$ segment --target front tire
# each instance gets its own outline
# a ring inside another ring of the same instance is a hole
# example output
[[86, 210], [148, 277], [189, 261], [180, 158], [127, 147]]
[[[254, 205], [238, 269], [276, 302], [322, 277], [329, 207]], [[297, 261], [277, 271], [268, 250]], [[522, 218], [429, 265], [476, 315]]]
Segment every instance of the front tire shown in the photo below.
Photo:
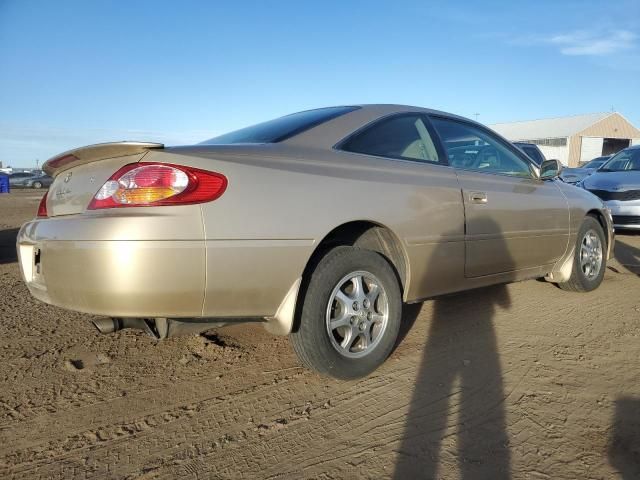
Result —
[[33, 188], [36, 189], [41, 189], [43, 185], [42, 184], [41, 182], [34, 182], [33, 184]]
[[341, 379], [352, 379], [366, 376], [383, 363], [389, 355], [396, 341], [401, 321], [402, 300], [397, 276], [387, 260], [381, 255], [375, 252], [354, 247], [337, 247], [327, 253], [319, 262], [311, 274], [303, 294], [298, 327], [290, 336], [293, 347], [299, 359], [305, 366], [322, 374]]
[[586, 216], [578, 233], [574, 256], [574, 261], [571, 275], [567, 282], [559, 283], [559, 287], [567, 291], [582, 292], [588, 292], [597, 288], [602, 283], [606, 268], [606, 241], [603, 229], [599, 222], [591, 216]]

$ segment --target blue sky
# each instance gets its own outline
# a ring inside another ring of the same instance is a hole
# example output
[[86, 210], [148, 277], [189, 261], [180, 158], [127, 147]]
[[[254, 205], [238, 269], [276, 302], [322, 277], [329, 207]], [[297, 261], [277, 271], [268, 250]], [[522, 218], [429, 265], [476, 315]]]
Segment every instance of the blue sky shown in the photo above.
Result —
[[640, 128], [640, 1], [504, 1], [461, 2], [399, 1], [160, 1], [0, 0], [0, 160], [6, 165], [31, 166], [69, 148], [97, 142], [128, 139], [162, 141], [168, 144], [192, 143], [234, 129], [294, 111], [321, 106], [358, 103], [403, 103], [440, 109], [473, 118], [475, 112], [483, 123], [550, 117], [615, 109]]

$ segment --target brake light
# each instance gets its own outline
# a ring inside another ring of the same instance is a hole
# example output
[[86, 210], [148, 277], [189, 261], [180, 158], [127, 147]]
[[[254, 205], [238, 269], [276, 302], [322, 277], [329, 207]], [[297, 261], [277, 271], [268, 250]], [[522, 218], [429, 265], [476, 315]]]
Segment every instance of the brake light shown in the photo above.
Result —
[[37, 217], [42, 218], [46, 218], [48, 217], [47, 206], [46, 207], [47, 196], [48, 192], [44, 194], [44, 195], [40, 201], [37, 212]]
[[225, 176], [218, 173], [178, 165], [155, 163], [135, 163], [124, 166], [108, 179], [98, 191], [92, 200], [88, 208], [93, 210], [97, 209], [142, 206], [182, 205], [207, 202], [219, 198], [225, 191], [227, 184], [227, 180]]

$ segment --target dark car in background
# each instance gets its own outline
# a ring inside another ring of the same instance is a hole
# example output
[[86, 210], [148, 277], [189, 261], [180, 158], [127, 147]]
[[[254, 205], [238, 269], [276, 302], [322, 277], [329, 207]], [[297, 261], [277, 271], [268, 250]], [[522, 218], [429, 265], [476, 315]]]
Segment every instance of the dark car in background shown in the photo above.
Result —
[[543, 153], [537, 145], [535, 144], [523, 142], [513, 142], [514, 145], [530, 157], [534, 161], [537, 166], [540, 166], [546, 159]]

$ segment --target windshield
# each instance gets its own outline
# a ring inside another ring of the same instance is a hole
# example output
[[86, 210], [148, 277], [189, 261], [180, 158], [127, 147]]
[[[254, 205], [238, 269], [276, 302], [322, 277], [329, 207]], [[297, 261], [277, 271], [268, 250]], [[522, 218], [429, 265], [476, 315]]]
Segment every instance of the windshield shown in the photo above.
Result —
[[339, 107], [331, 107], [305, 111], [296, 113], [261, 123], [238, 130], [201, 142], [202, 145], [237, 144], [242, 143], [273, 143], [281, 141], [342, 115], [350, 112], [360, 107], [346, 106]]
[[633, 149], [627, 149], [620, 152], [610, 159], [604, 166], [599, 169], [599, 171], [604, 172], [631, 171], [635, 171], [640, 170], [640, 149], [635, 148]]
[[591, 169], [595, 169], [598, 168], [603, 165], [606, 161], [606, 159], [595, 159], [593, 160], [592, 160], [586, 164], [585, 164], [583, 168]]

